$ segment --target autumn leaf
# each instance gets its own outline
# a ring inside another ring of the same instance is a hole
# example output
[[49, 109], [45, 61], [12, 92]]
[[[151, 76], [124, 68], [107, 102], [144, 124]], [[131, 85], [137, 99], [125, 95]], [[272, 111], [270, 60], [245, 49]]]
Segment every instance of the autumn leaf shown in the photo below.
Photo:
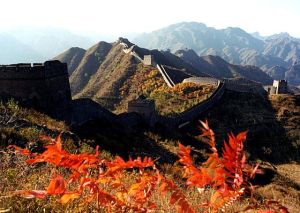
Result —
[[65, 204], [71, 201], [80, 197], [80, 193], [76, 192], [67, 192], [69, 193], [65, 193], [60, 199], [60, 202], [63, 204]]
[[19, 195], [25, 198], [29, 199], [36, 198], [40, 199], [44, 199], [47, 194], [48, 193], [44, 190], [19, 190], [15, 192], [15, 195]]
[[51, 195], [60, 194], [64, 194], [64, 193], [66, 190], [65, 182], [62, 176], [58, 175], [59, 174], [54, 173], [50, 182], [47, 188], [47, 194]]

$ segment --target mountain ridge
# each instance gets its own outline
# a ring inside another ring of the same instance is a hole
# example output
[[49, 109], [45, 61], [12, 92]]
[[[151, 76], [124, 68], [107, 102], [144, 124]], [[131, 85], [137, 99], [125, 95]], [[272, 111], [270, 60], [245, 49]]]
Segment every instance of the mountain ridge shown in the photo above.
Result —
[[[234, 27], [230, 27], [223, 29], [216, 29], [212, 27], [207, 27], [204, 23], [190, 22], [183, 22], [174, 24], [149, 33], [146, 33], [136, 37], [133, 42], [140, 46], [151, 49], [160, 49], [164, 50], [168, 49], [174, 53], [179, 50], [186, 49], [193, 49], [199, 56], [212, 55], [216, 55], [221, 57], [232, 64], [243, 65], [252, 65], [257, 66], [267, 73], [273, 73], [270, 69], [275, 66], [280, 66], [286, 69], [285, 79], [291, 79], [289, 70], [300, 60], [300, 39], [291, 37], [288, 33], [281, 33], [266, 37], [263, 38], [258, 35], [254, 36], [239, 28]], [[300, 85], [300, 79], [298, 76], [297, 80], [290, 82], [297, 85]]]
[[[144, 65], [131, 54], [127, 54], [123, 51], [124, 47], [120, 45], [120, 41], [109, 43], [103, 41], [96, 44], [85, 51], [79, 48], [72, 48], [66, 51], [55, 58], [63, 62], [67, 62], [70, 70], [70, 81], [73, 98], [87, 97], [92, 98], [97, 101], [104, 97], [119, 97], [124, 83], [126, 81], [134, 75], [137, 70], [149, 70]], [[217, 78], [246, 78], [250, 80], [260, 82], [263, 84], [268, 84], [272, 83], [272, 78], [270, 77], [257, 67], [251, 66], [244, 66], [234, 65], [227, 62], [220, 57], [216, 56], [210, 56], [200, 57], [192, 50], [181, 50], [176, 55], [168, 51], [149, 50], [144, 48], [139, 47], [127, 40], [128, 46], [133, 48], [136, 54], [142, 59], [146, 55], [152, 54], [156, 62], [171, 68], [171, 73], [176, 83], [181, 83], [183, 79], [192, 76], [211, 76]], [[189, 61], [186, 57], [187, 52], [194, 56], [194, 61]], [[80, 52], [84, 53], [82, 57], [75, 57]], [[78, 67], [73, 67], [76, 63]], [[157, 70], [154, 66], [152, 69]]]

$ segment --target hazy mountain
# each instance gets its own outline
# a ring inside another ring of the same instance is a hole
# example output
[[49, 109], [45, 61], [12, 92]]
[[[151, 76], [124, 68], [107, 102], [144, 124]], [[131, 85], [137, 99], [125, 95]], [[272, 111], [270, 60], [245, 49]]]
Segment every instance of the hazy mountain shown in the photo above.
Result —
[[281, 34], [278, 36], [276, 36], [268, 38], [265, 43], [264, 50], [262, 53], [264, 55], [268, 55], [275, 56], [282, 59], [287, 62], [291, 65], [295, 63], [300, 60], [300, 40], [291, 37], [286, 34]]
[[296, 85], [300, 85], [300, 63], [296, 64], [295, 64], [290, 68], [286, 71], [285, 76], [286, 80], [292, 84]]
[[0, 58], [1, 63], [5, 64], [21, 62], [43, 62], [46, 60], [50, 59], [69, 48], [76, 46], [84, 48], [91, 46], [95, 41], [87, 37], [77, 35], [66, 30], [57, 28], [25, 28], [18, 28], [13, 30], [9, 30], [5, 32], [5, 36], [2, 35], [0, 41], [0, 47], [1, 53], [5, 56]]
[[261, 36], [259, 32], [255, 32], [250, 34], [255, 38], [262, 40], [263, 40], [267, 37], [263, 36]]
[[280, 33], [271, 35], [271, 36], [264, 37], [265, 40], [269, 40], [282, 39], [288, 39], [294, 41], [298, 41], [299, 43], [300, 39], [299, 38], [295, 38], [291, 36], [291, 35], [286, 32], [282, 32]]
[[255, 38], [241, 29], [239, 28], [228, 28], [221, 30], [216, 30], [215, 28], [209, 27], [203, 24], [194, 22], [182, 22], [184, 23], [175, 24], [148, 34], [143, 34], [137, 37], [134, 42], [143, 47], [151, 49], [157, 48], [160, 49], [169, 49], [173, 52], [185, 48], [192, 49], [199, 55], [218, 55], [232, 63], [242, 63], [242, 58], [240, 52], [249, 49], [249, 50], [262, 51], [264, 43], [263, 41]]
[[273, 77], [276, 80], [285, 79], [285, 76], [287, 69], [281, 66], [274, 66], [266, 70], [266, 73]]
[[8, 34], [0, 34], [0, 64], [4, 64], [19, 63], [33, 61], [40, 61], [44, 59], [44, 56], [35, 51], [35, 50], [19, 41], [12, 36]]
[[219, 30], [205, 25], [201, 23], [191, 22], [185, 22], [181, 23], [175, 24], [150, 33], [145, 33], [135, 38], [134, 42], [143, 47], [151, 49], [169, 49], [174, 53], [179, 50], [184, 49], [193, 49], [198, 56], [212, 55], [216, 55], [221, 57], [230, 63], [234, 64], [259, 66], [263, 70], [271, 74], [275, 72], [269, 71], [268, 70], [275, 66], [280, 66], [288, 70], [295, 63], [300, 60], [300, 40], [292, 37], [286, 33], [282, 33], [266, 37], [261, 37], [258, 33], [250, 34], [239, 28], [233, 28], [231, 27]]

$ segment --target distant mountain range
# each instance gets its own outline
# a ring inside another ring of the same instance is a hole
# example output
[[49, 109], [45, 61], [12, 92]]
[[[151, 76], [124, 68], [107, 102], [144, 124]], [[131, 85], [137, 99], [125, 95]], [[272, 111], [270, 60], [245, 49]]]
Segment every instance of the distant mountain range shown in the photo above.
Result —
[[46, 58], [41, 55], [41, 54], [25, 44], [18, 40], [14, 37], [8, 34], [4, 33], [0, 34], [0, 64], [18, 63], [31, 61], [31, 60], [35, 59], [35, 61], [42, 61]]
[[[40, 27], [18, 27], [18, 28], [7, 30], [0, 30], [0, 64], [24, 63], [43, 62], [52, 58], [64, 51], [72, 47], [88, 48], [93, 44], [100, 40], [105, 40], [110, 42], [115, 40], [119, 37], [112, 34], [101, 34], [90, 32], [74, 33], [62, 28]], [[136, 37], [136, 33], [125, 33], [123, 34], [131, 38]]]
[[5, 32], [0, 32], [0, 64], [20, 63], [24, 62], [28, 63], [33, 62], [43, 62], [53, 57], [71, 47], [76, 46], [86, 48], [93, 44], [95, 41], [87, 37], [77, 35], [63, 29], [51, 28], [20, 28]]
[[174, 53], [179, 50], [191, 49], [195, 51], [198, 56], [215, 55], [221, 57], [230, 63], [242, 65], [253, 65], [259, 67], [274, 78], [284, 78], [290, 81], [290, 83], [300, 85], [300, 74], [298, 66], [300, 59], [300, 39], [294, 38], [286, 33], [282, 33], [267, 37], [261, 37], [258, 33], [250, 34], [239, 28], [234, 28], [230, 27], [225, 29], [218, 30], [201, 23], [191, 22], [185, 22], [174, 24], [162, 29], [148, 33], [141, 34], [134, 39], [134, 43], [140, 46], [151, 49], [156, 49], [169, 50]]
[[[262, 37], [257, 33], [250, 34], [239, 28], [229, 28], [218, 30], [200, 23], [192, 22], [184, 22], [169, 26], [151, 33], [141, 34], [136, 37], [133, 42], [143, 48], [140, 48], [142, 54], [151, 53], [164, 60], [164, 63], [175, 65], [181, 69], [187, 69], [192, 74], [206, 73], [216, 77], [235, 77], [240, 76], [264, 83], [269, 82], [271, 78], [268, 75], [275, 79], [287, 79], [291, 85], [300, 86], [300, 39], [294, 38], [286, 33], [281, 33], [266, 37]], [[91, 36], [79, 36], [63, 29], [49, 28], [40, 29], [30, 28], [20, 29], [3, 32], [0, 31], [0, 64], [18, 63], [25, 62], [42, 62], [60, 54], [64, 51], [66, 52], [56, 58], [69, 63], [69, 70], [73, 84], [73, 88], [75, 93], [81, 90], [90, 79], [99, 69], [107, 58], [113, 48], [114, 43], [101, 42], [88, 49], [98, 38]], [[159, 49], [164, 51], [151, 50], [152, 49]]]

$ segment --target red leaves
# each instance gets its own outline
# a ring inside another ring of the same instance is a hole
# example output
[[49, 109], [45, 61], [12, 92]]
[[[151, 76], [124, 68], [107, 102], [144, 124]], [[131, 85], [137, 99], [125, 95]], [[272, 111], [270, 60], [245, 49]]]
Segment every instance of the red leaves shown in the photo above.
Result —
[[[118, 210], [133, 210], [136, 212], [145, 212], [149, 209], [155, 209], [156, 205], [149, 201], [153, 192], [158, 185], [159, 173], [154, 164], [154, 160], [148, 157], [143, 158], [131, 159], [124, 161], [121, 157], [117, 157], [112, 161], [103, 160], [99, 158], [98, 147], [95, 154], [71, 154], [63, 149], [60, 135], [55, 140], [48, 138], [43, 138], [48, 140], [52, 143], [44, 148], [47, 148], [43, 153], [33, 155], [27, 150], [14, 146], [10, 146], [15, 148], [16, 152], [25, 155], [33, 157], [25, 161], [29, 164], [39, 163], [43, 162], [52, 164], [58, 167], [62, 167], [70, 170], [71, 174], [66, 182], [61, 175], [54, 172], [46, 190], [26, 190], [18, 191], [15, 193], [27, 198], [38, 198], [42, 199], [48, 196], [57, 195], [61, 195], [60, 202], [64, 204], [78, 198], [83, 198], [84, 203], [96, 202], [98, 206], [106, 207], [109, 210], [113, 209]], [[125, 186], [119, 178], [124, 170], [133, 168], [139, 169], [140, 178], [134, 183], [127, 188]], [[73, 191], [68, 191], [69, 183], [75, 183], [79, 180], [78, 188]], [[102, 186], [109, 188], [113, 188], [112, 192], [103, 190]], [[154, 172], [143, 171], [147, 168], [151, 168]], [[98, 175], [91, 175], [98, 171]]]
[[47, 194], [50, 195], [60, 194], [64, 194], [64, 193], [66, 190], [66, 185], [64, 180], [62, 176], [58, 175], [55, 173], [54, 173], [50, 182], [47, 188]]
[[60, 203], [65, 204], [71, 201], [80, 197], [80, 193], [76, 192], [68, 192], [64, 194], [63, 195], [60, 199]]
[[227, 183], [232, 185], [233, 188], [239, 189], [244, 182], [244, 177], [243, 172], [245, 168], [246, 157], [244, 152], [243, 145], [244, 141], [246, 140], [246, 136], [247, 132], [243, 132], [241, 133], [240, 133], [235, 137], [232, 133], [228, 135], [229, 137], [229, 141], [228, 143], [224, 142], [224, 147], [222, 150], [222, 162], [224, 166], [226, 173], [228, 177], [227, 179]]
[[[157, 209], [157, 205], [149, 200], [156, 189], [164, 196], [166, 195], [170, 196], [169, 205], [176, 205], [177, 212], [194, 213], [195, 211], [189, 204], [186, 197], [174, 182], [161, 175], [155, 165], [155, 161], [147, 157], [143, 159], [140, 157], [126, 161], [117, 156], [114, 160], [110, 161], [99, 158], [98, 147], [95, 154], [71, 154], [64, 150], [60, 136], [54, 140], [47, 138], [51, 143], [42, 154], [31, 154], [29, 150], [20, 148], [15, 146], [9, 146], [15, 148], [16, 152], [31, 157], [27, 161], [28, 164], [43, 162], [68, 169], [72, 174], [65, 179], [55, 171], [46, 190], [22, 190], [15, 193], [26, 198], [36, 198], [43, 199], [47, 196], [60, 195], [60, 203], [65, 204], [76, 199], [81, 199], [85, 203], [96, 203], [97, 207], [104, 208], [109, 211], [126, 212], [130, 211], [139, 212], [149, 212]], [[222, 150], [222, 155], [219, 155], [216, 145], [214, 132], [210, 129], [207, 121], [202, 123], [202, 137], [206, 138], [206, 142], [210, 147], [211, 153], [208, 154], [208, 159], [199, 167], [194, 165], [191, 155], [191, 148], [179, 144], [179, 161], [184, 167], [184, 175], [186, 179], [186, 184], [191, 187], [196, 187], [201, 194], [209, 186], [214, 191], [209, 200], [200, 206], [208, 208], [208, 212], [217, 212], [233, 202], [242, 195], [247, 188], [253, 188], [248, 180], [259, 172], [258, 163], [254, 168], [246, 163], [246, 156], [244, 152], [244, 144], [247, 132], [242, 132], [236, 136], [229, 134], [229, 141], [224, 143], [224, 147]], [[265, 204], [268, 210], [257, 210], [257, 212], [277, 212], [288, 213], [287, 209], [275, 201], [270, 201]], [[132, 169], [134, 168], [139, 170], [138, 177], [133, 179], [131, 185], [127, 186], [122, 182], [122, 177], [127, 169]], [[78, 186], [73, 191], [69, 191], [70, 183], [74, 186], [77, 182]]]
[[160, 175], [159, 176], [159, 181], [161, 184], [159, 189], [164, 196], [165, 194], [166, 196], [167, 192], [171, 192], [170, 205], [172, 205], [176, 204], [176, 208], [178, 212], [183, 213], [194, 213], [195, 211], [189, 204], [184, 194], [183, 194], [172, 180], [167, 179], [164, 177]]
[[117, 156], [114, 160], [110, 162], [106, 162], [106, 165], [108, 168], [107, 172], [103, 175], [106, 176], [112, 173], [116, 173], [116, 172], [121, 170], [133, 168], [137, 168], [141, 169], [149, 167], [154, 167], [154, 162], [151, 158], [147, 157], [145, 157], [142, 161], [142, 158], [141, 157], [137, 157], [139, 158], [132, 160], [130, 157], [129, 161], [124, 161], [121, 157]]
[[28, 156], [32, 153], [27, 149], [23, 149], [15, 145], [9, 145], [8, 148], [13, 148], [17, 154], [20, 154]]
[[15, 192], [16, 195], [20, 195], [25, 198], [31, 199], [33, 198], [44, 199], [46, 197], [47, 193], [45, 190], [19, 190]]
[[211, 197], [208, 205], [213, 212], [217, 212], [217, 210], [232, 202], [244, 192], [244, 187], [248, 184], [247, 180], [257, 172], [257, 166], [249, 173], [245, 173], [246, 159], [243, 143], [246, 139], [247, 132], [243, 132], [235, 136], [233, 134], [229, 134], [229, 143], [224, 142], [224, 147], [222, 151], [222, 157], [219, 156], [216, 145], [214, 132], [210, 129], [207, 121], [201, 123], [203, 127], [201, 128], [203, 132], [202, 136], [210, 147], [211, 152], [208, 159], [203, 163], [201, 167], [196, 167], [193, 162], [190, 156], [191, 149], [179, 144], [180, 149], [179, 154], [180, 159], [179, 162], [183, 164], [185, 169], [185, 175], [187, 178], [187, 185], [197, 187], [200, 193], [204, 192], [205, 186], [210, 186], [215, 189], [215, 193]]

